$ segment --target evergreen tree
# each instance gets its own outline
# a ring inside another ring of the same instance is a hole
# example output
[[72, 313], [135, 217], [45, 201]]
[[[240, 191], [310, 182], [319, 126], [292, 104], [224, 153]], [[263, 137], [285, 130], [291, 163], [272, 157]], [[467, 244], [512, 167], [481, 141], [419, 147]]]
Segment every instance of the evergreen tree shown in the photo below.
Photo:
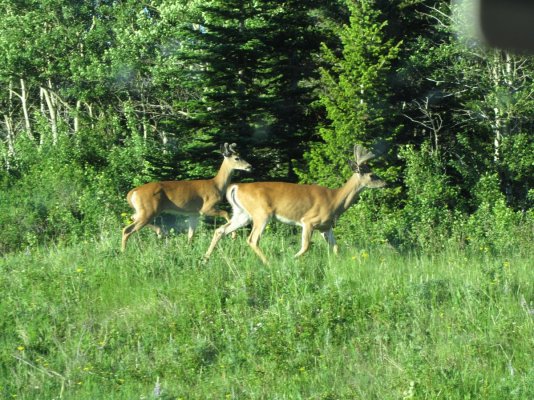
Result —
[[230, 140], [252, 136], [252, 126], [262, 105], [260, 100], [261, 84], [259, 77], [261, 52], [258, 32], [261, 22], [257, 16], [254, 1], [226, 1], [216, 1], [203, 7], [206, 18], [205, 22], [196, 31], [199, 38], [199, 46], [202, 52], [200, 61], [206, 68], [203, 75], [205, 87], [205, 109], [196, 117], [202, 120], [208, 130], [217, 131], [222, 128], [228, 131], [228, 135], [234, 135]]
[[291, 1], [282, 3], [270, 0], [254, 1], [214, 0], [201, 7], [203, 19], [189, 30], [184, 50], [185, 57], [189, 57], [192, 67], [189, 80], [202, 88], [200, 101], [193, 104], [194, 116], [191, 122], [202, 129], [199, 138], [207, 142], [236, 141], [255, 149], [256, 159], [255, 168], [256, 174], [283, 177], [291, 175], [290, 160], [299, 156], [299, 144], [310, 136], [315, 122], [314, 114], [310, 111], [312, 99], [313, 82], [316, 74], [314, 52], [318, 50], [320, 41], [311, 12], [317, 5], [312, 1]]
[[339, 186], [350, 172], [346, 161], [354, 144], [358, 143], [369, 147], [378, 142], [383, 142], [382, 147], [394, 140], [393, 132], [388, 131], [388, 120], [394, 113], [389, 100], [391, 94], [388, 89], [387, 80], [392, 61], [396, 58], [400, 45], [385, 37], [384, 30], [387, 23], [381, 19], [381, 14], [373, 0], [352, 1], [348, 3], [351, 14], [349, 24], [344, 26], [340, 34], [342, 46], [342, 54], [340, 58], [329, 48], [323, 47], [324, 57], [331, 63], [331, 67], [321, 69], [323, 88], [319, 101], [325, 107], [329, 123], [319, 128], [319, 134], [324, 142], [313, 144], [306, 155], [309, 171], [299, 171], [300, 178], [309, 182], [313, 181], [330, 186]]
[[[266, 83], [266, 107], [264, 120], [268, 122], [264, 142], [273, 149], [267, 156], [271, 158], [270, 169], [276, 171], [276, 164], [281, 165], [282, 170], [269, 175], [295, 180], [292, 162], [302, 157], [303, 148], [313, 136], [319, 113], [311, 106], [315, 99], [317, 82], [319, 77], [316, 57], [322, 40], [328, 40], [328, 32], [318, 25], [329, 5], [321, 5], [314, 1], [291, 0], [283, 3], [273, 0], [264, 0], [263, 11], [267, 15], [268, 23], [263, 36], [267, 54], [262, 61], [263, 78]], [[316, 9], [321, 6], [322, 10]]]

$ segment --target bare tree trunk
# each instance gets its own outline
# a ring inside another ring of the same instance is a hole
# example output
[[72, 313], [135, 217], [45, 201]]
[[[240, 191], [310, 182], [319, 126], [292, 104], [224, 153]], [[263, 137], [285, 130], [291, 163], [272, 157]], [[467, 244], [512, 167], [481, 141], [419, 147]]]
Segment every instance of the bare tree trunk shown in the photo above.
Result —
[[[490, 71], [496, 93], [505, 86], [511, 87], [514, 80], [514, 73], [512, 69], [513, 60], [511, 55], [505, 51], [494, 50], [493, 64]], [[496, 163], [501, 159], [501, 145], [503, 137], [509, 132], [509, 119], [507, 119], [506, 112], [499, 103], [499, 99], [496, 99], [493, 109], [494, 116], [494, 120], [491, 124], [493, 130], [494, 138], [493, 144], [494, 150], [493, 158]]]
[[77, 133], [78, 133], [79, 129], [79, 116], [81, 105], [81, 101], [77, 99], [76, 104], [74, 120], [74, 132]]
[[5, 159], [6, 169], [9, 170], [11, 169], [10, 159], [15, 155], [14, 138], [14, 131], [13, 127], [12, 118], [6, 114], [4, 114], [4, 122], [6, 129], [7, 152], [7, 154]]
[[10, 170], [11, 167], [10, 162], [10, 158], [15, 154], [14, 143], [14, 132], [12, 120], [13, 94], [17, 94], [12, 90], [12, 82], [10, 82], [9, 87], [9, 97], [7, 110], [4, 116], [4, 122], [6, 131], [7, 153], [5, 159], [6, 170]]
[[12, 157], [15, 153], [14, 142], [14, 132], [12, 118], [6, 114], [4, 114], [4, 122], [6, 129], [6, 136], [8, 148], [8, 155]]
[[25, 129], [26, 133], [30, 139], [34, 140], [34, 137], [32, 131], [27, 99], [28, 97], [25, 81], [22, 77], [20, 80], [20, 93], [17, 93], [14, 89], [11, 81], [9, 86], [10, 98], [10, 103], [13, 95], [17, 96], [21, 102], [24, 117], [24, 121]]
[[146, 142], [148, 138], [148, 134], [149, 130], [147, 119], [147, 114], [145, 104], [142, 97], [141, 104], [142, 115], [141, 118], [141, 123], [144, 141]]
[[495, 120], [493, 124], [492, 123], [494, 134], [494, 141], [493, 145], [494, 149], [494, 162], [498, 162], [500, 158], [500, 147], [502, 139], [502, 120], [500, 116], [500, 110], [498, 107], [494, 107]]
[[422, 126], [423, 128], [422, 132], [425, 133], [428, 128], [430, 135], [430, 141], [433, 148], [431, 148], [433, 153], [439, 154], [440, 150], [440, 144], [439, 140], [440, 132], [443, 127], [443, 120], [440, 114], [432, 111], [430, 104], [430, 98], [426, 97], [423, 101], [416, 100], [413, 102], [416, 106], [421, 115], [421, 119], [417, 119], [413, 118], [407, 114], [404, 114], [408, 119]]
[[32, 130], [27, 102], [28, 96], [26, 89], [25, 81], [22, 77], [20, 80], [20, 85], [21, 91], [20, 98], [22, 106], [26, 131], [27, 134], [30, 139], [33, 140], [35, 139], [33, 135]]
[[164, 154], [168, 154], [168, 145], [169, 141], [168, 140], [168, 136], [166, 132], [164, 131], [162, 131], [161, 136], [163, 147], [163, 152]]
[[85, 103], [85, 105], [87, 109], [88, 117], [89, 115], [91, 129], [93, 129], [95, 128], [94, 121], [94, 117], [93, 108], [91, 104], [87, 103]]
[[48, 110], [51, 128], [52, 134], [52, 143], [56, 146], [58, 138], [57, 117], [57, 108], [53, 99], [51, 93], [47, 88], [41, 87], [41, 92], [45, 99]]
[[143, 117], [142, 124], [143, 138], [146, 143], [148, 136], [148, 125], [145, 119]]
[[[502, 136], [502, 130], [501, 111], [497, 104], [493, 108], [494, 120], [491, 124], [493, 130], [494, 140], [493, 146], [494, 154], [493, 153], [494, 162], [498, 162], [500, 157], [500, 147]], [[493, 85], [497, 90], [500, 86], [500, 73], [499, 69], [501, 60], [500, 59], [500, 51], [496, 50], [494, 53], [493, 61], [493, 65], [491, 69], [491, 74], [493, 81]]]

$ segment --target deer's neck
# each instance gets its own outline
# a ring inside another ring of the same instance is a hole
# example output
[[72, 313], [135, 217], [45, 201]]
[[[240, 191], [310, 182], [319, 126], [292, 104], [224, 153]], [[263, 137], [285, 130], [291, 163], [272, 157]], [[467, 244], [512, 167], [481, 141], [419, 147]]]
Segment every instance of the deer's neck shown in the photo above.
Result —
[[361, 178], [358, 174], [353, 174], [351, 178], [340, 188], [336, 190], [336, 194], [334, 202], [335, 208], [340, 213], [346, 211], [355, 201], [357, 196], [364, 188]]
[[217, 174], [213, 179], [214, 183], [217, 188], [221, 193], [225, 193], [228, 185], [229, 185], [232, 176], [233, 170], [229, 168], [225, 160], [223, 162]]

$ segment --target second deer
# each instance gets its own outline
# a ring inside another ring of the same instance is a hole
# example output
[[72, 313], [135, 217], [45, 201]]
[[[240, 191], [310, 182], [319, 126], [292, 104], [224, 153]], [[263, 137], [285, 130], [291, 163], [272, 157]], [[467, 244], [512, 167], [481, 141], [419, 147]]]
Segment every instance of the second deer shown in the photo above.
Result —
[[302, 227], [302, 236], [301, 249], [294, 257], [299, 257], [308, 250], [311, 236], [315, 228], [319, 231], [336, 254], [338, 249], [333, 232], [333, 227], [338, 217], [354, 203], [358, 194], [365, 188], [380, 188], [385, 186], [385, 182], [376, 176], [365, 164], [376, 155], [357, 144], [354, 148], [354, 162], [351, 163], [354, 173], [342, 187], [337, 189], [330, 189], [323, 186], [299, 184], [280, 182], [262, 182], [234, 184], [229, 187], [227, 193], [227, 198], [232, 207], [233, 213], [231, 221], [216, 230], [210, 246], [204, 256], [207, 260], [222, 237], [252, 222], [253, 226], [247, 241], [252, 249], [264, 263], [268, 263], [266, 257], [258, 246], [259, 240], [269, 220], [273, 217], [284, 223], [295, 224]]
[[225, 144], [220, 148], [224, 159], [216, 176], [212, 179], [184, 181], [167, 181], [147, 183], [131, 190], [127, 196], [128, 203], [136, 211], [132, 218], [133, 222], [124, 228], [122, 232], [122, 252], [126, 247], [130, 235], [147, 225], [161, 237], [162, 231], [159, 226], [152, 224], [153, 219], [163, 212], [175, 213], [188, 216], [188, 242], [192, 240], [200, 215], [215, 216], [222, 217], [230, 221], [227, 211], [217, 209], [216, 206], [223, 198], [234, 170], [240, 170], [251, 171], [251, 165], [240, 156], [235, 149], [236, 144]]

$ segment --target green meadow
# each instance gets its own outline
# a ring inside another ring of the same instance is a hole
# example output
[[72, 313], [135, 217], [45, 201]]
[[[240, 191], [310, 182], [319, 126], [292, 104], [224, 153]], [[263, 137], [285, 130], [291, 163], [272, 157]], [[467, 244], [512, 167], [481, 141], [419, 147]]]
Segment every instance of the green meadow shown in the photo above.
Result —
[[534, 277], [532, 248], [501, 255], [483, 247], [469, 250], [453, 247], [434, 254], [403, 252], [384, 246], [366, 247], [340, 241], [341, 253], [335, 257], [317, 234], [310, 252], [299, 259], [292, 258], [300, 246], [300, 235], [290, 229], [267, 230], [261, 244], [272, 264], [263, 266], [246, 244], [244, 229], [235, 240], [224, 238], [208, 263], [201, 258], [209, 243], [212, 231], [204, 227], [189, 247], [183, 234], [159, 240], [149, 231], [132, 238], [126, 254], [119, 253], [119, 233], [72, 246], [39, 247], [0, 258], [0, 397], [4, 399], [500, 399], [534, 399]]

